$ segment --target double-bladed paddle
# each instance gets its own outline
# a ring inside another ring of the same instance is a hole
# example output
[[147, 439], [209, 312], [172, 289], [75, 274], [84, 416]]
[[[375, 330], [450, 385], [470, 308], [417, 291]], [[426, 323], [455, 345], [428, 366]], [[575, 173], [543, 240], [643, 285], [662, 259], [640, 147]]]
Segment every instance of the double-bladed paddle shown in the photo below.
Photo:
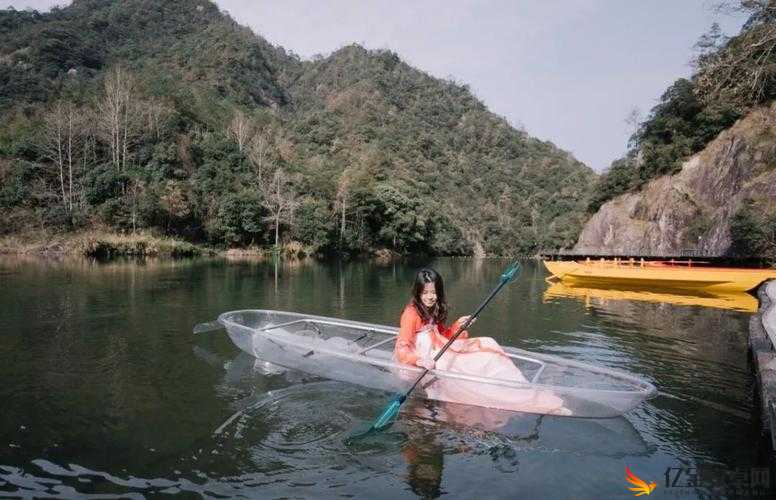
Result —
[[[410, 394], [424, 377], [428, 374], [429, 370], [425, 367], [423, 373], [418, 377], [410, 388], [402, 394], [398, 394], [391, 400], [383, 411], [368, 430], [358, 435], [349, 437], [348, 441], [364, 437], [370, 434], [384, 430], [391, 426], [399, 412], [401, 406]], [[460, 325], [455, 334], [451, 336], [449, 341], [443, 346], [433, 359], [436, 363], [458, 337], [477, 317], [499, 291], [508, 283], [513, 280], [519, 272], [520, 268], [519, 264], [515, 262], [507, 268], [501, 276], [498, 284], [483, 301], [465, 323]]]

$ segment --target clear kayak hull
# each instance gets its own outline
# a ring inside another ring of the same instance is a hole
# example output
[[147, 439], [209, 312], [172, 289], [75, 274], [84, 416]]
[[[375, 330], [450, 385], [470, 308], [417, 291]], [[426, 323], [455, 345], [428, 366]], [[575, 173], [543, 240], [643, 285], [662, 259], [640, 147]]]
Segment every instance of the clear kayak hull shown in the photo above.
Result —
[[[256, 358], [323, 377], [390, 392], [405, 391], [423, 370], [396, 362], [393, 358], [393, 348], [399, 328], [303, 314], [266, 310], [243, 310], [223, 313], [217, 318], [237, 347]], [[630, 374], [549, 355], [537, 354], [506, 346], [504, 351], [520, 370], [527, 381], [500, 379], [444, 370], [431, 370], [412, 394], [430, 399], [529, 413], [568, 414], [580, 417], [613, 417], [625, 413], [656, 393], [654, 385]], [[562, 407], [548, 405], [547, 401], [562, 401]]]

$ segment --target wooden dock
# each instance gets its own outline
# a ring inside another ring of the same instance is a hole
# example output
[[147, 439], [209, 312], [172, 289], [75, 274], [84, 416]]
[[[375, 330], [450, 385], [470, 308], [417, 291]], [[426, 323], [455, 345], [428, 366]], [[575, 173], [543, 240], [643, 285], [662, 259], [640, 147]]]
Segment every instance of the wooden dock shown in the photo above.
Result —
[[690, 262], [702, 265], [733, 267], [769, 267], [765, 259], [757, 258], [745, 258], [733, 256], [720, 256], [688, 249], [679, 251], [674, 254], [652, 253], [625, 254], [619, 253], [595, 253], [580, 251], [563, 250], [557, 251], [542, 251], [538, 253], [539, 258], [552, 261], [589, 260], [612, 260], [616, 259], [622, 261], [635, 260], [668, 262], [672, 261], [685, 263]]

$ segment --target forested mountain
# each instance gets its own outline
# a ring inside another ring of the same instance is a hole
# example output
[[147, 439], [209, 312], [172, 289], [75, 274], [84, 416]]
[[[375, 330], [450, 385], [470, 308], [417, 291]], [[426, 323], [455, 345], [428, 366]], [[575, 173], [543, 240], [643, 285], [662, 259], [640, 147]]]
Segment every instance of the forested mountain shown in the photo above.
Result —
[[716, 24], [696, 43], [697, 55], [692, 62], [696, 70], [689, 79], [680, 78], [663, 93], [659, 102], [639, 126], [629, 141], [629, 152], [625, 157], [615, 161], [599, 180], [589, 206], [591, 212], [596, 211], [603, 203], [622, 193], [637, 191], [648, 182], [660, 176], [680, 172], [683, 162], [706, 147], [717, 135], [753, 109], [771, 102], [776, 96], [776, 0], [735, 0], [722, 5], [746, 13], [749, 17], [739, 34], [728, 39]]
[[385, 248], [405, 253], [508, 255], [573, 244], [579, 232], [596, 174], [553, 144], [531, 138], [491, 112], [462, 84], [433, 78], [403, 62], [391, 51], [368, 51], [354, 44], [325, 57], [306, 62], [241, 27], [210, 2], [175, 0], [76, 0], [71, 6], [46, 12], [0, 10], [0, 209], [0, 233], [15, 233], [42, 227], [70, 232], [99, 224], [123, 232], [147, 230], [228, 246], [297, 242], [318, 253], [359, 253]]
[[776, 103], [754, 110], [721, 133], [700, 152], [684, 163], [680, 172], [651, 180], [638, 192], [620, 195], [604, 204], [585, 225], [575, 248], [579, 253], [625, 255], [676, 255], [733, 256], [739, 258], [752, 258], [776, 264]]
[[584, 228], [576, 247], [579, 251], [595, 253], [671, 255], [693, 253], [763, 259], [776, 264], [776, 129], [774, 125], [776, 89], [776, 0], [739, 0], [725, 5], [747, 13], [749, 17], [739, 34], [730, 38], [723, 36], [716, 25], [698, 41], [694, 74], [688, 79], [680, 79], [668, 88], [632, 137], [629, 154], [615, 162], [598, 180], [588, 208], [593, 215]]

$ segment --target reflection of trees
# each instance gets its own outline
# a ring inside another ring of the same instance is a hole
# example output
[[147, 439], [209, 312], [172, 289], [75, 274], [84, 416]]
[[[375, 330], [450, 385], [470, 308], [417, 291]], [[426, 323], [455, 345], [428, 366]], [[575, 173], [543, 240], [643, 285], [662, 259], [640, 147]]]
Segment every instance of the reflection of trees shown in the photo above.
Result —
[[[622, 331], [623, 321], [664, 340], [657, 345], [651, 344], [650, 349], [658, 348], [662, 351], [672, 351], [673, 355], [683, 356], [686, 369], [699, 369], [708, 362], [738, 365], [745, 359], [746, 343], [746, 322], [748, 315], [734, 311], [696, 307], [676, 306], [664, 303], [644, 303], [613, 300], [597, 303], [593, 307], [592, 314], [601, 318], [603, 324], [611, 327], [614, 336], [618, 331]], [[655, 351], [656, 356], [661, 354]]]
[[[609, 300], [592, 303], [588, 313], [610, 342], [615, 342], [623, 360], [628, 358], [628, 363], [620, 367], [634, 373], [647, 374], [668, 397], [660, 397], [650, 403], [658, 412], [671, 417], [657, 419], [655, 433], [670, 443], [683, 443], [694, 456], [724, 457], [725, 462], [736, 467], [752, 461], [743, 447], [720, 450], [719, 445], [727, 446], [727, 436], [737, 435], [743, 440], [758, 441], [754, 427], [749, 424], [748, 411], [751, 406], [747, 356], [748, 314], [730, 310], [623, 300]], [[714, 429], [714, 436], [709, 435], [709, 429]]]
[[421, 427], [409, 431], [408, 439], [401, 452], [407, 464], [407, 481], [412, 491], [422, 498], [427, 499], [437, 498], [442, 494], [441, 483], [443, 474], [444, 462], [443, 447], [436, 442], [433, 432], [427, 432]]
[[[0, 415], [0, 436], [12, 437], [31, 458], [43, 456], [56, 461], [75, 460], [81, 465], [110, 470], [115, 463], [139, 473], [145, 468], [150, 448], [173, 454], [196, 436], [200, 421], [211, 421], [219, 406], [208, 404], [213, 384], [202, 384], [210, 375], [199, 370], [197, 361], [177, 354], [191, 341], [192, 312], [211, 302], [197, 291], [206, 290], [210, 279], [223, 289], [223, 273], [210, 274], [210, 261], [121, 260], [105, 264], [82, 258], [50, 259], [12, 257], [0, 259], [0, 274], [11, 286], [0, 292], [0, 307], [4, 312], [2, 320], [9, 327], [0, 338], [0, 359], [11, 361], [0, 365], [0, 375], [13, 390], [3, 393], [4, 408]], [[180, 409], [189, 407], [189, 399], [202, 400], [201, 408], [182, 417]], [[19, 437], [20, 423], [31, 431]], [[225, 304], [215, 301], [214, 307], [226, 309]]]

